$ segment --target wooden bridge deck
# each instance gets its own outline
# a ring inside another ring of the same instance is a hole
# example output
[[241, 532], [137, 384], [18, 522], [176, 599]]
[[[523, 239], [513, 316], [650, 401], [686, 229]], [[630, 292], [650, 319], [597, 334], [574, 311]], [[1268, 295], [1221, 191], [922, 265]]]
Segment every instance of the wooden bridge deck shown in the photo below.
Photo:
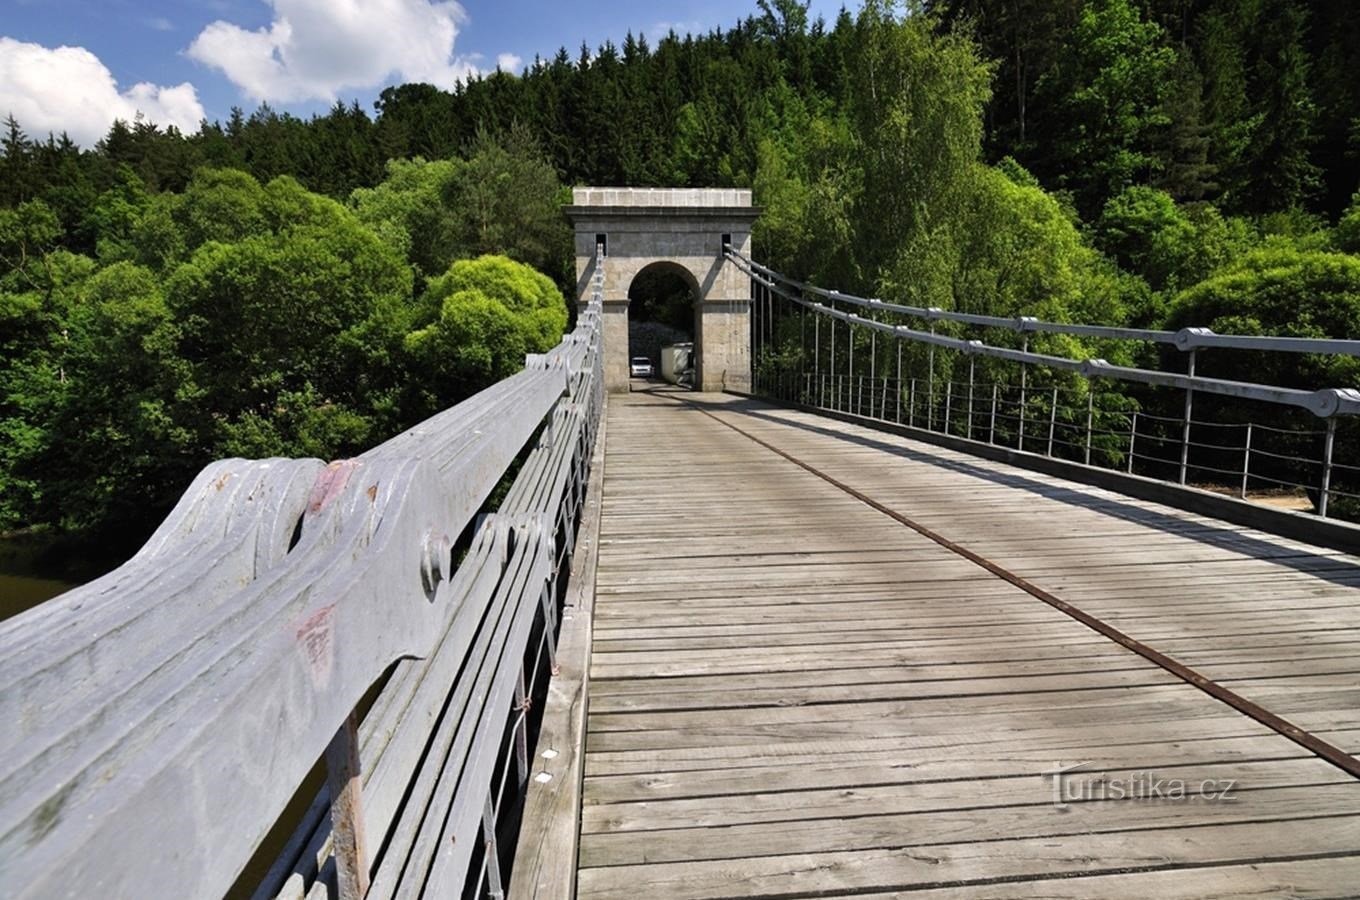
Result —
[[[1093, 897], [1342, 896], [1360, 889], [1360, 779], [854, 496], [849, 487], [1007, 569], [1351, 754], [1360, 747], [1360, 560], [878, 432], [734, 398], [638, 393], [610, 401], [577, 884], [582, 898], [886, 895], [909, 890], [948, 897]], [[1054, 767], [1087, 764], [1065, 783], [1083, 798], [1055, 808]], [[1233, 783], [1230, 799], [1146, 799], [1148, 793], [1173, 793], [1178, 780], [1192, 796]], [[753, 438], [778, 448], [845, 486], [802, 468]], [[1115, 799], [1116, 781], [1144, 799]]]

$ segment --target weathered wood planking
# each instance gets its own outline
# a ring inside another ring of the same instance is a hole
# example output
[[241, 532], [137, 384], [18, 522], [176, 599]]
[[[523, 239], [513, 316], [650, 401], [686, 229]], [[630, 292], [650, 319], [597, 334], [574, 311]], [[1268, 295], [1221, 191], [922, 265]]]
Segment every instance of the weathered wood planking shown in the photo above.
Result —
[[[578, 890], [581, 897], [690, 897], [924, 893], [954, 896], [1341, 896], [1352, 892], [1360, 873], [1360, 781], [700, 412], [694, 403], [1087, 610], [1346, 748], [1360, 747], [1360, 560], [848, 425], [733, 398], [636, 394], [611, 404], [593, 639]], [[1237, 802], [1091, 800], [1053, 807], [1053, 768], [1082, 762], [1110, 777], [1240, 781]]]
[[524, 808], [524, 824], [517, 847], [509, 894], [512, 900], [570, 900], [574, 895], [584, 761], [588, 675], [590, 660], [595, 584], [599, 554], [599, 533], [608, 423], [602, 421], [596, 436], [585, 503], [571, 566], [571, 584], [564, 604], [563, 619], [557, 651], [559, 668], [551, 683], [536, 747], [535, 776], [530, 782]]

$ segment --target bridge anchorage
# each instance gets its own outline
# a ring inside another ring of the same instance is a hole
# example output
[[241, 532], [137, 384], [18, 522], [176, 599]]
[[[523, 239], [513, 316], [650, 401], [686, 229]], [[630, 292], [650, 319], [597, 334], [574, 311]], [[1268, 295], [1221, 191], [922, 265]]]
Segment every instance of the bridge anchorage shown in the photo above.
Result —
[[728, 249], [750, 254], [750, 230], [760, 211], [752, 205], [750, 189], [640, 189], [587, 187], [575, 189], [567, 214], [574, 226], [579, 300], [586, 303], [596, 263], [596, 246], [603, 245], [608, 261], [604, 290], [605, 385], [609, 392], [626, 392], [629, 388], [629, 288], [641, 273], [660, 267], [680, 275], [695, 299], [695, 385], [700, 391], [749, 390], [751, 373], [750, 348], [750, 292], [748, 278], [725, 256]]
[[[223, 460], [206, 468], [147, 546], [120, 570], [0, 625], [0, 878], [6, 897], [483, 898], [711, 898], [737, 896], [1178, 897], [1349, 895], [1360, 881], [1360, 531], [1339, 504], [1360, 500], [1360, 398], [1348, 384], [1307, 390], [1209, 377], [1199, 353], [1360, 354], [1360, 342], [1155, 331], [981, 316], [857, 297], [792, 280], [751, 257], [749, 192], [588, 189], [573, 198], [582, 305], [575, 330], [521, 372], [353, 460]], [[686, 272], [696, 297], [701, 391], [627, 393], [628, 286], [657, 264]], [[1164, 370], [1065, 357], [1040, 341], [1052, 334], [1165, 347]], [[1316, 515], [1247, 502], [1270, 483], [1312, 492]], [[504, 479], [511, 485], [493, 513], [484, 504]]]

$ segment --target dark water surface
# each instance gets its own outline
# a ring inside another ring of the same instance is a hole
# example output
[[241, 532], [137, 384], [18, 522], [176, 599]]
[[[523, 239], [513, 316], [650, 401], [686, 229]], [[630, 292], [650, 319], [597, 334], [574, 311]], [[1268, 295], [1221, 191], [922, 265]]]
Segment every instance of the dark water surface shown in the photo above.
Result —
[[61, 593], [74, 588], [76, 584], [51, 579], [9, 574], [0, 571], [0, 620], [7, 619]]

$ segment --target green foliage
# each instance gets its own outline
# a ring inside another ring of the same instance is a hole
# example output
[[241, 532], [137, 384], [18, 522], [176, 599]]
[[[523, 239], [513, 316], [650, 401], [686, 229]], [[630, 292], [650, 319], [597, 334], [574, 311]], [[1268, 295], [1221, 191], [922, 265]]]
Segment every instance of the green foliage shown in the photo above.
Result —
[[356, 189], [350, 201], [359, 219], [401, 251], [423, 277], [430, 278], [446, 270], [455, 257], [460, 240], [456, 214], [443, 199], [451, 190], [462, 166], [459, 160], [427, 161], [418, 157], [413, 160], [392, 160], [387, 164], [385, 180], [373, 189]]
[[847, 120], [818, 117], [799, 132], [802, 138], [800, 145], [771, 138], [761, 142], [755, 188], [756, 201], [764, 208], [753, 235], [765, 258], [789, 271], [797, 272], [823, 284], [853, 285], [860, 280], [854, 259], [847, 250], [854, 242], [852, 221], [854, 200], [861, 193], [862, 171], [855, 163], [855, 144]]
[[1249, 212], [1264, 212], [1308, 201], [1318, 186], [1320, 172], [1311, 159], [1317, 111], [1308, 85], [1310, 61], [1304, 47], [1306, 11], [1292, 0], [1261, 0], [1259, 13], [1255, 23], [1259, 51], [1250, 85], [1258, 112], [1251, 118], [1247, 141], [1235, 171], [1238, 183], [1228, 194], [1233, 204]]
[[[1284, 335], [1288, 336], [1346, 338], [1360, 333], [1360, 258], [1344, 254], [1304, 250], [1286, 246], [1273, 246], [1254, 251], [1204, 281], [1180, 293], [1171, 304], [1168, 327], [1207, 326], [1220, 333]], [[1295, 356], [1252, 354], [1215, 362], [1215, 376], [1304, 388], [1351, 385], [1360, 380], [1360, 361], [1340, 356]]]
[[388, 178], [376, 188], [356, 190], [350, 200], [360, 219], [401, 249], [423, 278], [430, 279], [444, 272], [455, 259], [488, 254], [503, 254], [564, 277], [569, 234], [561, 209], [562, 189], [556, 174], [527, 130], [517, 126], [501, 139], [487, 132], [480, 133], [466, 160], [398, 160], [388, 163]]
[[1236, 254], [1245, 251], [1252, 239], [1237, 229], [1237, 234], [1212, 206], [1202, 206], [1186, 209], [1178, 206], [1169, 194], [1149, 187], [1131, 187], [1108, 201], [1096, 226], [1099, 245], [1125, 269], [1142, 275], [1154, 290], [1176, 290], [1201, 280]]
[[552, 280], [529, 267], [504, 257], [486, 256], [454, 263], [446, 274], [432, 281], [423, 299], [415, 327], [405, 339], [423, 389], [446, 401], [461, 399], [492, 382], [507, 377], [523, 367], [525, 354], [545, 352], [557, 343], [567, 324], [567, 304]]
[[51, 208], [40, 199], [21, 203], [16, 209], [0, 209], [0, 265], [5, 268], [0, 273], [0, 284], [40, 288], [50, 282], [51, 274], [47, 261], [48, 255], [56, 246], [62, 234], [60, 223]]
[[[348, 208], [282, 175], [263, 185], [241, 170], [202, 169], [180, 193], [151, 194], [128, 169], [95, 201], [85, 219], [99, 249], [100, 262], [59, 249], [63, 231], [54, 211], [39, 199], [0, 212], [0, 434], [0, 529], [44, 524], [105, 537], [142, 534], [172, 504], [196, 470], [212, 459], [230, 455], [342, 457], [362, 450], [522, 366], [524, 352], [546, 350], [557, 342], [566, 324], [566, 305], [549, 278], [502, 257], [455, 264], [431, 284], [422, 308], [414, 302], [415, 274], [406, 259], [412, 244], [383, 237], [414, 234], [423, 226], [416, 211], [448, 205], [448, 183], [432, 199], [420, 195], [428, 163], [393, 168], [398, 183], [361, 198], [377, 232]], [[436, 164], [436, 170], [462, 171], [464, 163]], [[555, 182], [547, 188], [549, 204], [558, 197]], [[450, 342], [462, 353], [445, 358]]]
[[468, 158], [443, 194], [444, 203], [457, 217], [457, 256], [466, 257], [500, 253], [545, 272], [559, 273], [565, 265], [571, 235], [561, 209], [562, 189], [554, 168], [542, 155], [534, 138], [524, 127], [515, 126], [500, 138], [481, 131], [471, 146]]
[[861, 270], [869, 275], [885, 274], [890, 284], [914, 299], [930, 300], [931, 287], [902, 277], [896, 270], [915, 259], [947, 251], [950, 224], [967, 196], [970, 176], [981, 152], [982, 110], [990, 95], [991, 69], [979, 59], [975, 46], [962, 35], [938, 35], [934, 20], [919, 12], [900, 17], [893, 2], [867, 0], [856, 24], [858, 52], [852, 65], [850, 114], [857, 141], [856, 153], [862, 168], [863, 189], [856, 203], [855, 249]]
[[199, 402], [213, 412], [211, 439], [231, 431], [238, 413], [273, 409], [279, 394], [314, 388], [323, 398], [362, 409], [372, 409], [375, 392], [390, 386], [394, 376], [377, 370], [368, 356], [374, 319], [387, 322], [386, 309], [406, 302], [412, 278], [397, 253], [355, 222], [343, 227], [298, 226], [277, 235], [252, 236], [232, 244], [206, 243], [166, 281], [170, 306], [183, 327], [182, 354], [192, 364]]
[[1354, 254], [1360, 254], [1360, 192], [1356, 193], [1349, 208], [1343, 216], [1336, 229], [1336, 245], [1342, 251]]
[[1127, 319], [1117, 285], [1111, 283], [1111, 273], [1055, 199], [1036, 186], [1016, 182], [999, 170], [977, 165], [971, 199], [959, 229], [959, 251], [953, 277], [951, 306], [961, 310], [999, 316], [1031, 315], [1053, 320], [1118, 323]]
[[1036, 85], [1036, 104], [1045, 141], [1037, 156], [1043, 160], [1042, 170], [1055, 185], [1072, 190], [1084, 212], [1099, 210], [1103, 198], [1145, 178], [1162, 165], [1152, 150], [1157, 130], [1169, 124], [1162, 106], [1175, 55], [1165, 44], [1163, 29], [1155, 22], [1145, 21], [1137, 6], [1129, 0], [1093, 0], [1084, 5], [1065, 49], [1063, 63], [1046, 72]]
[[181, 402], [177, 395], [190, 371], [176, 353], [177, 333], [155, 272], [128, 262], [118, 262], [93, 274], [80, 285], [76, 299], [64, 320], [57, 382], [45, 384], [46, 415], [36, 418], [43, 426], [43, 440], [20, 461], [19, 472], [43, 486], [32, 518], [69, 529], [137, 527], [150, 511], [172, 502], [183, 487], [183, 474], [195, 446], [181, 422], [190, 410], [177, 408]]

